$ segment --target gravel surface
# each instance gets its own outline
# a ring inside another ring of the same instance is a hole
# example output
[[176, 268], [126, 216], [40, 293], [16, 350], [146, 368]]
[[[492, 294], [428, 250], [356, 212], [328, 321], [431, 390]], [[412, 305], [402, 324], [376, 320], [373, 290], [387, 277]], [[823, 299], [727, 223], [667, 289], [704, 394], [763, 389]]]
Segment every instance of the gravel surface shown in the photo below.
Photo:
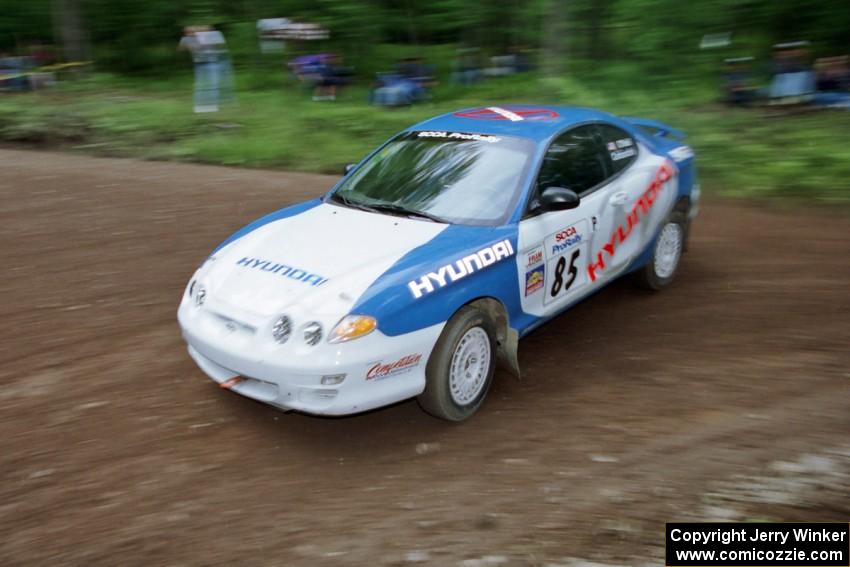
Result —
[[187, 278], [209, 251], [231, 231], [268, 211], [323, 193], [335, 179], [323, 176], [1, 150], [0, 227], [2, 266], [0, 316], [0, 562], [4, 565], [324, 565], [552, 566], [661, 564], [664, 521], [700, 519], [847, 520], [850, 515], [850, 238], [850, 218], [843, 212], [778, 210], [712, 198], [704, 206], [675, 285], [661, 294], [643, 293], [624, 281], [616, 283], [523, 340], [520, 351], [522, 382], [501, 371], [482, 411], [467, 424], [448, 424], [427, 416], [411, 401], [364, 415], [333, 420], [283, 413], [215, 387], [188, 358], [174, 317]]

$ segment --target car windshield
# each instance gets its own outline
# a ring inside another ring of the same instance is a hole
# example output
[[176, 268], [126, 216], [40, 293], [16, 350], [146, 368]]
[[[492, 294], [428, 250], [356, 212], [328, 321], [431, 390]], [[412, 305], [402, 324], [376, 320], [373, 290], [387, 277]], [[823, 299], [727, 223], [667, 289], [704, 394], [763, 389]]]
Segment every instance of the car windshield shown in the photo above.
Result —
[[387, 143], [339, 185], [331, 199], [344, 205], [394, 214], [427, 218], [437, 221], [458, 224], [491, 225], [503, 223], [513, 210], [519, 197], [520, 185], [533, 153], [533, 144], [528, 140], [519, 138], [437, 131], [418, 131], [405, 133]]

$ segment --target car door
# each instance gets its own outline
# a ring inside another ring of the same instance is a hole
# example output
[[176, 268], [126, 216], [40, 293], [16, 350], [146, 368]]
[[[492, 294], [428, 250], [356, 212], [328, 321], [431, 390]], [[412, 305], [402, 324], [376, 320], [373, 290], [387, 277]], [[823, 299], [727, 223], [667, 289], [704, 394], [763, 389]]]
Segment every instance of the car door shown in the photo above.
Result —
[[595, 214], [597, 229], [594, 233], [587, 265], [588, 278], [594, 283], [602, 284], [622, 274], [652, 239], [659, 216], [665, 215], [672, 201], [674, 191], [652, 192], [652, 201], [648, 204], [646, 200], [649, 190], [666, 161], [644, 147], [627, 131], [612, 124], [602, 122], [597, 125], [597, 132], [608, 160], [611, 177], [608, 182], [606, 198], [600, 203], [601, 207]]
[[[547, 148], [524, 217], [519, 223], [517, 255], [520, 299], [524, 312], [543, 317], [552, 315], [590, 292], [597, 286], [589, 278], [587, 269], [595, 233], [607, 227], [600, 226], [600, 214], [604, 211], [611, 192], [607, 182], [611, 174], [609, 157], [600, 141], [594, 124], [585, 124], [571, 129], [559, 135]], [[582, 199], [576, 209], [541, 213], [538, 209], [537, 198], [542, 190], [549, 186], [565, 187], [574, 190]]]

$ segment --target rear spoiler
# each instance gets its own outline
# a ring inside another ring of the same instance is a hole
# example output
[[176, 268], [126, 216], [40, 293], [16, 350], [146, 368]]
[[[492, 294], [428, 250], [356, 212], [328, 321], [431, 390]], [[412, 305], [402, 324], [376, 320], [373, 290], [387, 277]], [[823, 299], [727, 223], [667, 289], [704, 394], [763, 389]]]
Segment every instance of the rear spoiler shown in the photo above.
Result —
[[681, 141], [686, 138], [686, 134], [668, 125], [656, 120], [631, 117], [623, 117], [624, 120], [636, 126], [650, 130], [652, 135], [665, 138], [673, 138]]

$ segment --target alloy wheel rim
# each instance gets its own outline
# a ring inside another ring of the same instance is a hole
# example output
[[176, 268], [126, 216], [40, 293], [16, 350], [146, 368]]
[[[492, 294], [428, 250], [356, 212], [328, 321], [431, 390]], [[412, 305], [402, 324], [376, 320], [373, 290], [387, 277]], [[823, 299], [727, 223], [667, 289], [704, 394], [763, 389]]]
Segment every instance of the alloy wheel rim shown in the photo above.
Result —
[[654, 267], [656, 275], [663, 279], [669, 278], [675, 271], [681, 254], [682, 244], [682, 229], [680, 225], [676, 223], [668, 223], [663, 228], [659, 236], [655, 251], [654, 260]]
[[489, 338], [485, 330], [480, 327], [472, 327], [462, 336], [456, 347], [452, 357], [449, 375], [449, 387], [451, 398], [457, 405], [464, 406], [470, 404], [479, 396], [485, 385], [490, 365], [491, 351]]

